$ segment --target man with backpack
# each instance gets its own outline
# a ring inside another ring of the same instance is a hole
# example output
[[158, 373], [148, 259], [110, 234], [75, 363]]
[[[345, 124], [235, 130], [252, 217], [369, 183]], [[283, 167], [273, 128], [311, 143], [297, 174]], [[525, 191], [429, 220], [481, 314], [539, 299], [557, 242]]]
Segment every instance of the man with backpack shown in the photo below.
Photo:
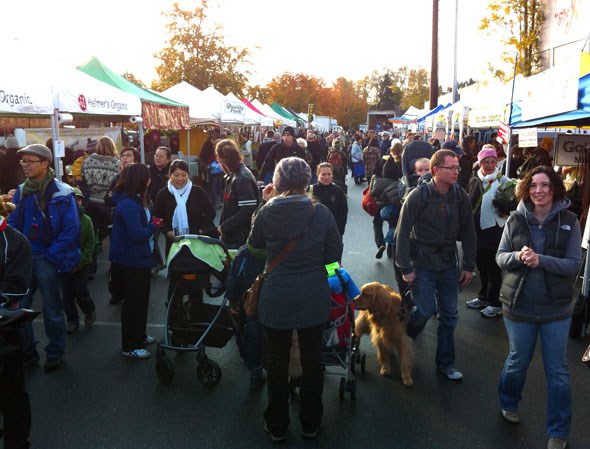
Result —
[[[46, 337], [49, 341], [45, 348], [47, 355], [44, 367], [46, 372], [54, 371], [61, 366], [66, 344], [66, 326], [59, 278], [61, 273], [69, 273], [79, 266], [81, 255], [79, 245], [80, 232], [79, 215], [72, 188], [68, 185], [55, 179], [53, 170], [49, 167], [54, 157], [47, 146], [39, 144], [33, 144], [19, 150], [20, 161], [26, 180], [17, 190], [14, 196], [15, 211], [8, 218], [9, 225], [21, 232], [30, 242], [33, 254], [32, 277], [28, 294], [20, 300], [20, 307], [31, 308], [36, 290], [40, 290], [43, 306], [43, 313]], [[39, 360], [32, 324], [28, 322], [23, 325], [25, 365], [37, 364]]]
[[[430, 160], [432, 180], [421, 184], [410, 193], [404, 202], [398, 222], [395, 259], [404, 279], [410, 286], [415, 305], [411, 311], [406, 330], [410, 337], [415, 338], [421, 333], [429, 319], [438, 311], [438, 343], [436, 357], [437, 370], [452, 380], [460, 380], [464, 375], [455, 368], [454, 330], [457, 323], [457, 306], [459, 287], [469, 285], [475, 265], [476, 239], [472, 210], [469, 196], [457, 183], [460, 168], [457, 156], [453, 150], [438, 150]], [[462, 267], [458, 267], [456, 240], [462, 242], [463, 256]]]
[[332, 145], [328, 153], [327, 158], [327, 162], [331, 164], [333, 168], [333, 177], [334, 181], [337, 181], [338, 185], [344, 184], [346, 180], [347, 168], [347, 159], [345, 154], [343, 150], [343, 145], [341, 139], [335, 139], [332, 141]]

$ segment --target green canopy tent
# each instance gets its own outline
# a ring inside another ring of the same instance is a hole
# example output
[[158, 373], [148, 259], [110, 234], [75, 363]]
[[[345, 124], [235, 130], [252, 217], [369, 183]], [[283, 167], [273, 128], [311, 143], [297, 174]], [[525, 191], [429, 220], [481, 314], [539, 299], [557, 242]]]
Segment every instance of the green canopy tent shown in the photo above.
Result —
[[298, 124], [304, 124], [304, 121], [299, 117], [292, 114], [281, 106], [281, 105], [276, 102], [270, 107], [275, 111], [275, 112], [283, 117], [287, 118], [287, 119], [295, 121]]
[[190, 126], [188, 105], [177, 102], [140, 87], [114, 72], [106, 66], [96, 57], [92, 57], [87, 63], [76, 68], [81, 71], [97, 79], [113, 86], [121, 90], [140, 98], [142, 103], [142, 116], [144, 128], [161, 130], [168, 129], [188, 129]]

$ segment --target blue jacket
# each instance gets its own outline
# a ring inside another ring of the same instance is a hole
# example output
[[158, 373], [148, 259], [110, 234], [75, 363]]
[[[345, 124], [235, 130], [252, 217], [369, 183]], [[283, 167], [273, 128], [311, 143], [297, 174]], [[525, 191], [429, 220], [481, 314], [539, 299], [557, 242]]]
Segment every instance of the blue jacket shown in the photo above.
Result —
[[133, 268], [151, 268], [152, 264], [152, 251], [150, 247], [150, 241], [157, 227], [148, 221], [146, 210], [142, 204], [138, 196], [131, 197], [122, 193], [114, 192], [112, 198], [113, 202], [116, 204], [112, 228], [110, 250], [109, 258], [111, 262], [121, 265]]
[[48, 203], [45, 211], [41, 211], [39, 207], [39, 193], [32, 194], [21, 197], [22, 184], [17, 190], [13, 199], [16, 209], [8, 218], [9, 224], [26, 236], [31, 244], [33, 255], [44, 255], [45, 260], [52, 264], [57, 266], [58, 272], [70, 272], [78, 266], [80, 261], [80, 251], [79, 247], [80, 229], [78, 210], [71, 187], [63, 182], [54, 180], [47, 185], [46, 196]]

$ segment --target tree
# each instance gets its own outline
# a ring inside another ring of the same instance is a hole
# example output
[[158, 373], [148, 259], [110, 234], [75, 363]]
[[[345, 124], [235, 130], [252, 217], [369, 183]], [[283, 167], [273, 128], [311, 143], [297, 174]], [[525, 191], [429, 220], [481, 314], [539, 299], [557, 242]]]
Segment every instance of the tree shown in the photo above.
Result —
[[156, 68], [156, 72], [159, 78], [151, 84], [153, 89], [164, 90], [184, 80], [199, 89], [205, 89], [211, 85], [224, 94], [232, 92], [238, 96], [243, 95], [247, 84], [249, 72], [245, 69], [249, 63], [250, 51], [247, 49], [225, 45], [221, 25], [211, 25], [207, 24], [207, 0], [200, 0], [200, 6], [196, 6], [193, 11], [182, 10], [175, 2], [171, 11], [161, 13], [171, 20], [166, 26], [169, 36], [166, 47], [154, 55], [161, 62]]
[[359, 124], [365, 122], [368, 106], [365, 93], [359, 84], [341, 77], [332, 85], [332, 105], [336, 108], [332, 116], [337, 119], [339, 124], [350, 129], [357, 128]]
[[[501, 56], [502, 60], [511, 67], [515, 67], [516, 74], [521, 74], [527, 77], [535, 73], [539, 67], [539, 49], [541, 28], [545, 18], [543, 6], [543, 0], [491, 0], [488, 6], [488, 16], [483, 18], [479, 28], [486, 31], [490, 34], [500, 33], [500, 41], [510, 49], [503, 52]], [[503, 69], [493, 67], [490, 63], [489, 67], [494, 76], [504, 81], [512, 78], [512, 74], [507, 75]]]
[[[288, 106], [292, 109], [299, 112], [306, 111], [309, 103], [319, 105], [319, 101], [325, 89], [325, 84], [323, 80], [313, 76], [302, 74], [283, 73], [282, 75], [275, 77], [270, 81], [265, 88], [269, 94], [269, 99], [282, 105]], [[316, 105], [316, 110], [318, 114], [323, 115], [319, 110]]]
[[421, 109], [429, 98], [430, 94], [429, 89], [429, 73], [423, 68], [419, 68], [417, 69], [411, 69], [408, 74], [407, 83], [407, 88], [403, 91], [401, 105], [403, 110], [407, 110], [411, 105]]
[[380, 110], [392, 110], [399, 114], [402, 96], [407, 84], [407, 67], [403, 67], [395, 71], [386, 68], [382, 73], [376, 70], [363, 80], [361, 84], [364, 88], [367, 94], [367, 98], [373, 109]]
[[133, 73], [129, 72], [125, 72], [122, 76], [124, 78], [140, 87], [145, 88], [147, 87], [142, 81], [137, 78], [136, 77]]

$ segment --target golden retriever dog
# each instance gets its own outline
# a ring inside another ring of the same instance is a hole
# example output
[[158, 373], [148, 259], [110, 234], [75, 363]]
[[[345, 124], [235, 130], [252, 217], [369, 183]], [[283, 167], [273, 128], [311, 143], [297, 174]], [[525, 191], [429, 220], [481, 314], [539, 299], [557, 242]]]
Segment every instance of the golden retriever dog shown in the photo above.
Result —
[[388, 286], [375, 282], [362, 285], [361, 292], [354, 300], [355, 309], [361, 311], [355, 321], [355, 331], [360, 344], [361, 335], [370, 333], [372, 342], [377, 351], [378, 361], [380, 365], [380, 375], [385, 376], [391, 375], [390, 357], [392, 353], [397, 352], [399, 356], [402, 379], [404, 385], [409, 386], [413, 385], [413, 380], [411, 376], [412, 360], [412, 344], [405, 331], [405, 327], [398, 314], [401, 303], [401, 297]]

